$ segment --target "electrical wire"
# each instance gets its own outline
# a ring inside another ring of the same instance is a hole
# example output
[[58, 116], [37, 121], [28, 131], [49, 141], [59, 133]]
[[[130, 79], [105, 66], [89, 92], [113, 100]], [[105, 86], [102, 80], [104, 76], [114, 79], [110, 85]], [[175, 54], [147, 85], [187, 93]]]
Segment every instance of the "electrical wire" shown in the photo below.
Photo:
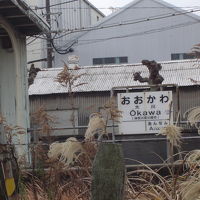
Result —
[[[167, 6], [163, 7], [165, 6], [159, 7], [144, 7], [140, 6], [142, 7], [130, 7], [125, 9], [134, 9], [132, 10], [139, 9], [169, 9], [178, 8], [185, 9], [183, 8], [187, 9], [185, 8], [190, 9], [195, 9], [200, 8], [200, 6], [196, 6], [180, 7], [165, 7]], [[82, 9], [84, 10], [91, 9], [90, 7], [68, 7], [66, 8], [51, 8], [53, 9], [60, 10], [60, 9], [64, 10], [68, 10], [73, 9], [71, 10]], [[116, 10], [124, 9], [126, 7], [99, 7], [96, 9], [103, 10], [110, 10], [115, 9], [113, 10], [117, 9]]]
[[53, 40], [51, 42], [52, 46], [57, 53], [61, 55], [64, 55], [70, 52], [71, 48], [77, 41], [73, 41], [71, 45], [69, 46], [64, 50], [60, 50], [56, 47], [55, 46]]
[[196, 10], [193, 10], [182, 12], [166, 14], [162, 16], [155, 16], [135, 21], [129, 21], [124, 23], [105, 25], [107, 26], [95, 26], [84, 28], [78, 29], [74, 29], [68, 30], [70, 29], [60, 31], [56, 31], [61, 33], [68, 32], [60, 36], [54, 38], [57, 39], [58, 39], [66, 36], [73, 33], [82, 32], [90, 31], [95, 30], [110, 28], [121, 26], [135, 24], [146, 22], [157, 20], [173, 17], [187, 14], [191, 13], [198, 12], [200, 11], [200, 9]]
[[[34, 38], [29, 42], [26, 44], [27, 46], [31, 44], [38, 39], [39, 39], [39, 36], [34, 36], [36, 37], [32, 37]], [[28, 38], [27, 41], [29, 40]], [[38, 41], [37, 43], [39, 43]], [[36, 43], [35, 42], [35, 44], [36, 44]]]
[[[162, 17], [168, 15], [172, 15], [175, 13], [168, 13], [164, 15], [163, 14], [161, 15], [155, 15], [148, 18], [140, 18], [132, 20], [127, 20], [122, 22], [126, 23], [128, 22], [132, 22], [135, 21], [133, 22], [139, 21], [138, 23], [139, 23], [141, 19], [142, 20], [150, 21], [147, 19], [154, 17], [152, 18], [158, 17]], [[65, 36], [65, 35], [57, 37], [55, 36], [59, 34], [59, 33], [63, 33], [62, 32], [61, 30], [57, 31], [53, 31], [51, 32], [55, 34], [54, 39], [58, 39], [64, 36]], [[120, 25], [120, 27], [122, 23], [118, 24], [119, 23], [111, 23], [106, 25], [109, 26], [116, 25], [114, 26]], [[42, 37], [37, 35], [36, 37], [42, 39], [46, 39], [45, 35], [44, 37]], [[73, 29], [69, 30], [68, 28], [68, 31], [79, 30], [83, 30], [81, 29]], [[58, 25], [58, 20], [57, 23]], [[31, 36], [34, 37], [36, 36]], [[90, 28], [92, 28], [91, 26]], [[144, 21], [141, 21], [142, 22]]]
[[[165, 30], [174, 29], [172, 28], [177, 28], [190, 25], [191, 24], [199, 23], [200, 21], [196, 22], [193, 23], [191, 22], [185, 24], [181, 24], [173, 26], [160, 28], [161, 29], [154, 29], [143, 32], [136, 33], [128, 35], [122, 36], [113, 37], [109, 38], [100, 39], [96, 39], [87, 43], [79, 43], [76, 45], [84, 45], [88, 44], [95, 43], [108, 40], [114, 39], [118, 39], [127, 37], [131, 37], [144, 34], [149, 34], [155, 32], [160, 32]], [[52, 45], [56, 52], [60, 54], [65, 54], [69, 52], [69, 50], [73, 45], [77, 43], [77, 40], [74, 40], [70, 46], [67, 45], [70, 43], [68, 43], [61, 47], [55, 47], [54, 40], [52, 40]], [[177, 14], [172, 14], [169, 16], [176, 16], [184, 13], [179, 13]], [[62, 50], [60, 49], [65, 46], [65, 47], [68, 46], [66, 49]], [[159, 17], [159, 19], [163, 19], [165, 17]], [[144, 21], [150, 21], [149, 18]], [[136, 22], [138, 23], [142, 22], [140, 21]], [[56, 36], [53, 38], [56, 39], [56, 37]], [[57, 37], [57, 38], [61, 38], [59, 37]], [[156, 19], [158, 19], [157, 17]], [[81, 41], [80, 39], [79, 41]]]
[[113, 37], [97, 39], [89, 40], [78, 40], [83, 42], [81, 43], [77, 43], [77, 46], [81, 45], [85, 45], [89, 44], [96, 43], [109, 40], [116, 39], [121, 39], [129, 37], [143, 36], [144, 35], [156, 33], [165, 31], [175, 29], [184, 27], [189, 26], [195, 24], [199, 24], [200, 22], [200, 21], [198, 22], [189, 22], [185, 23], [172, 26], [164, 27], [155, 29], [151, 29], [147, 31], [139, 32], [126, 35], [122, 35]]
[[[78, 29], [67, 30], [52, 32], [56, 34], [55, 35], [52, 39], [51, 42], [52, 47], [54, 48], [57, 53], [61, 54], [65, 54], [69, 52], [72, 46], [76, 43], [77, 43], [77, 39], [75, 40], [69, 45], [69, 43], [65, 44], [64, 46], [67, 46], [66, 49], [61, 49], [63, 46], [58, 48], [58, 47], [55, 46], [54, 41], [54, 40], [59, 39], [66, 36], [70, 34], [79, 32], [95, 30], [107, 28], [111, 28], [119, 26], [134, 24], [156, 20], [183, 15], [200, 11], [200, 9], [196, 9], [198, 10], [191, 10], [183, 12], [172, 13], [161, 15], [159, 15], [147, 18], [143, 18], [138, 20], [129, 20], [124, 23], [115, 24], [117, 23], [107, 25], [105, 26], [100, 26], [102, 27], [96, 26]], [[133, 34], [122, 36], [113, 37], [109, 38], [97, 39], [94, 40], [89, 42], [90, 44], [96, 42], [97, 42], [114, 39], [128, 37], [136, 36], [139, 34], [141, 35], [141, 31], [140, 33], [135, 33]], [[149, 34], [153, 32], [154, 31], [162, 31], [166, 29], [166, 26], [165, 29], [161, 30], [163, 28], [159, 29], [151, 30], [147, 31], [144, 33], [142, 34]], [[67, 31], [64, 35], [58, 36], [57, 37], [58, 33], [66, 32]], [[37, 36], [37, 37], [42, 39], [46, 39], [45, 37], [43, 38], [41, 36]], [[80, 43], [77, 45], [84, 45], [87, 43]], [[173, 28], [178, 28], [176, 27], [170, 27]]]
[[[126, 35], [122, 35], [114, 37], [106, 38], [96, 39], [88, 40], [78, 40], [78, 43], [76, 39], [76, 42], [74, 41], [76, 44], [76, 46], [78, 46], [90, 44], [101, 42], [107, 41], [108, 40], [117, 39], [121, 39], [129, 37], [143, 36], [144, 35], [156, 33], [165, 31], [179, 28], [189, 26], [191, 25], [200, 23], [200, 22], [186, 22], [188, 23], [184, 23], [172, 26], [164, 27], [160, 28], [152, 29], [146, 31], [134, 33]], [[69, 44], [68, 42], [66, 45], [65, 43], [65, 46]], [[62, 46], [63, 48], [65, 47], [63, 46]], [[72, 47], [71, 45], [70, 48]], [[82, 41], [82, 43], [80, 42]], [[59, 48], [61, 48], [60, 46]]]
[[[77, 0], [70, 0], [70, 1], [59, 3], [50, 5], [49, 7], [51, 8], [52, 7], [61, 5], [69, 3], [79, 1]], [[46, 9], [46, 5], [45, 7], [39, 7], [35, 6], [33, 9], [33, 10]]]

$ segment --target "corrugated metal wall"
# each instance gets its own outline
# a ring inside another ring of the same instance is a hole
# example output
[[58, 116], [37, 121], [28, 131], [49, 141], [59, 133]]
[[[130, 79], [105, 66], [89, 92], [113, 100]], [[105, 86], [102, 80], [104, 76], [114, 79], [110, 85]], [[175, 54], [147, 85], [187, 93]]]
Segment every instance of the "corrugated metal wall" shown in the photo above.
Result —
[[[74, 106], [78, 111], [78, 122], [79, 126], [87, 126], [89, 119], [89, 115], [94, 112], [99, 112], [103, 106], [110, 98], [110, 92], [94, 92], [90, 93], [79, 93], [75, 94], [74, 99]], [[30, 96], [30, 107], [31, 113], [35, 112], [40, 106], [44, 106], [47, 110], [58, 110], [71, 109], [70, 100], [68, 96], [63, 94], [53, 94], [55, 95], [34, 96]], [[185, 120], [182, 116], [184, 112], [190, 108], [200, 105], [200, 88], [195, 86], [193, 87], [183, 87], [179, 88], [179, 93], [181, 121]], [[177, 89], [173, 89], [173, 94], [174, 116], [174, 121], [176, 121], [176, 119], [178, 112], [178, 102], [177, 100], [178, 96], [176, 90]]]
[[186, 111], [192, 107], [200, 106], [200, 87], [198, 86], [194, 86], [192, 87], [184, 87], [184, 90], [181, 89], [180, 96], [180, 101], [181, 115], [183, 115]]
[[[90, 114], [94, 112], [99, 112], [100, 110], [103, 106], [109, 99], [109, 93], [105, 93], [101, 92], [103, 93], [82, 93], [78, 95], [75, 95], [74, 100], [74, 108], [78, 110], [78, 122], [79, 126], [84, 126], [88, 124]], [[70, 99], [67, 95], [59, 94], [61, 95], [55, 95], [35, 96], [30, 96], [30, 112], [32, 113], [36, 111], [40, 106], [44, 106], [48, 112], [49, 109], [50, 110], [63, 110], [72, 109], [71, 102], [70, 104]], [[80, 135], [84, 130], [84, 128], [83, 131], [79, 131]]]
[[[116, 136], [116, 142], [122, 144], [126, 164], [129, 165], [138, 164], [137, 160], [143, 163], [148, 164], [155, 164], [162, 163], [161, 158], [165, 161], [168, 157], [167, 144], [165, 136], [160, 136], [149, 134], [145, 135], [120, 135]], [[89, 116], [92, 112], [96, 112], [100, 111], [103, 106], [110, 98], [110, 92], [94, 92], [90, 93], [80, 93], [75, 94], [74, 99], [74, 105], [78, 110], [78, 126], [87, 126], [89, 120]], [[30, 103], [31, 113], [37, 110], [42, 105], [46, 107], [46, 110], [58, 110], [71, 109], [70, 101], [68, 96], [63, 94], [53, 94], [55, 95], [30, 96]], [[183, 87], [179, 88], [179, 92], [180, 106], [181, 116], [187, 110], [192, 107], [196, 106], [200, 106], [200, 87], [192, 86], [194, 87]], [[183, 138], [181, 146], [183, 151], [190, 151], [199, 148], [199, 138], [197, 137], [197, 133], [185, 133], [184, 136], [190, 136], [195, 137], [195, 139], [189, 138]], [[173, 89], [173, 94], [174, 116], [174, 121], [176, 120], [176, 116], [178, 112], [177, 107], [177, 94], [176, 89]], [[79, 129], [79, 135], [84, 135], [85, 129]], [[60, 140], [66, 139], [67, 135], [66, 133], [66, 137], [59, 138]], [[108, 128], [108, 132], [112, 132], [112, 128]], [[117, 133], [117, 129], [114, 129], [115, 133]], [[184, 120], [182, 116], [180, 120]], [[54, 138], [57, 140], [58, 138]]]

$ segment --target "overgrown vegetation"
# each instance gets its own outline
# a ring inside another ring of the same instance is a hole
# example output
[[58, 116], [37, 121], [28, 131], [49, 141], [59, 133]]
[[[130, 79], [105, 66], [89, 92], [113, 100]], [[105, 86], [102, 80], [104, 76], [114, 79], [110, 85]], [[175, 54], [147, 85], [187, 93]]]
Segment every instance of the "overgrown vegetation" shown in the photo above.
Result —
[[72, 111], [71, 118], [72, 125], [74, 129], [73, 130], [75, 135], [75, 110], [74, 95], [74, 89], [82, 85], [88, 84], [86, 83], [79, 82], [79, 79], [85, 74], [78, 74], [76, 73], [80, 68], [76, 66], [75, 68], [71, 69], [70, 69], [66, 63], [64, 63], [64, 67], [62, 71], [58, 74], [56, 79], [54, 80], [59, 83], [66, 88], [69, 96], [69, 100]]
[[[118, 122], [122, 112], [118, 110], [114, 99], [110, 99], [103, 107], [106, 112], [106, 117], [104, 118], [102, 113], [97, 112], [90, 115], [88, 127], [85, 133], [83, 142], [73, 137], [68, 138], [65, 142], [52, 142], [51, 137], [53, 130], [54, 119], [47, 113], [43, 107], [33, 114], [34, 123], [37, 124], [38, 129], [34, 134], [34, 143], [30, 145], [32, 161], [31, 170], [20, 169], [15, 179], [18, 184], [16, 191], [15, 199], [20, 200], [91, 200], [92, 166], [99, 144], [104, 140], [109, 139], [106, 127], [109, 121]], [[179, 153], [184, 158], [179, 160], [172, 159], [173, 162], [163, 161], [163, 167], [154, 169], [137, 161], [142, 166], [138, 169], [131, 169], [126, 172], [125, 193], [124, 200], [196, 200], [200, 199], [200, 150], [195, 150], [188, 153]], [[86, 83], [76, 83], [81, 75], [76, 76], [69, 68], [66, 64], [63, 71], [59, 73], [56, 81], [68, 88], [69, 96], [71, 99], [71, 108], [75, 109], [73, 93], [73, 88]], [[173, 157], [173, 148], [181, 148], [182, 129], [174, 125], [169, 125], [162, 129], [160, 134], [166, 136], [171, 146], [171, 157]], [[5, 129], [7, 144], [12, 145], [13, 135], [18, 134], [23, 134], [24, 130], [20, 127], [7, 125], [6, 120], [0, 116], [0, 123]], [[190, 124], [199, 129], [199, 120], [200, 112], [199, 107], [190, 110], [185, 114]], [[47, 143], [40, 142], [40, 135], [47, 137]], [[165, 169], [165, 173], [161, 172]]]
[[[79, 141], [75, 138], [69, 138], [64, 142], [56, 142], [51, 144], [48, 151], [38, 149], [37, 154], [43, 154], [43, 168], [37, 167], [34, 172], [21, 171], [20, 186], [20, 195], [16, 198], [23, 200], [88, 200], [92, 197], [90, 192], [92, 179], [91, 172], [92, 165], [99, 143], [98, 137], [106, 133], [106, 119], [103, 119], [101, 113], [95, 113], [91, 115], [89, 124], [84, 141]], [[172, 165], [165, 161], [164, 164], [167, 173], [166, 177], [161, 175], [162, 168], [154, 170], [144, 164], [140, 169], [130, 170], [126, 173], [125, 194], [125, 200], [194, 200], [198, 200], [200, 196], [200, 150], [195, 150], [184, 155], [182, 160], [177, 161]], [[171, 144], [176, 147], [181, 146], [180, 137], [181, 139], [181, 129], [175, 126], [169, 126], [161, 131], [161, 134], [166, 135]], [[107, 117], [110, 119], [117, 119], [121, 113], [115, 108], [114, 103], [107, 103], [105, 106], [106, 111], [114, 116]], [[42, 116], [46, 118], [44, 109], [42, 112]], [[114, 109], [116, 113], [113, 115]]]

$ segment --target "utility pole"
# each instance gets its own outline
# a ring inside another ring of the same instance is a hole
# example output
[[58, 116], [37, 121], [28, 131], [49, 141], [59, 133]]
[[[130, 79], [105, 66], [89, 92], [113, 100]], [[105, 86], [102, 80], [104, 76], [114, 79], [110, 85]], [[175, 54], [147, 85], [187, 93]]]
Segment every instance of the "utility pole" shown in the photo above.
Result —
[[51, 41], [52, 43], [51, 30], [51, 15], [50, 4], [50, 0], [46, 0], [46, 18], [48, 25], [49, 23], [50, 29], [50, 33], [48, 33], [46, 34], [47, 38], [47, 68], [52, 68], [52, 63], [53, 59], [52, 54], [52, 46]]

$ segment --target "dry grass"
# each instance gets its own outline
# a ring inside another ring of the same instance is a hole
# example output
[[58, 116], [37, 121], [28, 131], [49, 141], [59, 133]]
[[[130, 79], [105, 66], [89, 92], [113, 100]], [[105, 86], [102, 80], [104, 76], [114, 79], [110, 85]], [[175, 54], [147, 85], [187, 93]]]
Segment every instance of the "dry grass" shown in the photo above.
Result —
[[106, 134], [106, 124], [104, 119], [103, 118], [101, 113], [93, 113], [90, 115], [88, 127], [85, 134], [85, 140], [93, 140], [97, 134], [98, 138], [99, 139], [104, 135]]
[[41, 130], [38, 132], [44, 136], [50, 136], [51, 133], [53, 128], [52, 126], [54, 122], [54, 118], [47, 113], [44, 107], [40, 107], [36, 112], [32, 114], [32, 118], [34, 123], [38, 125]]
[[128, 172], [127, 177], [128, 175], [127, 188], [127, 192], [126, 192], [128, 200], [134, 199], [139, 200], [198, 200], [200, 195], [200, 170], [196, 168], [189, 171], [182, 165], [180, 167], [181, 171], [186, 170], [179, 174], [178, 172], [174, 173], [174, 170], [168, 166], [169, 172], [171, 174], [165, 177], [159, 175], [158, 170], [153, 170], [145, 165], [143, 169]]
[[185, 158], [187, 166], [191, 169], [192, 168], [200, 167], [200, 150], [194, 150], [192, 151], [187, 154]]
[[[186, 155], [184, 160], [179, 161], [180, 165], [176, 171], [171, 166], [167, 166], [170, 175], [164, 176], [160, 176], [160, 169], [154, 170], [145, 165], [139, 169], [127, 172], [125, 198], [125, 200], [194, 200], [198, 200], [200, 193], [200, 179], [199, 158], [199, 151], [191, 152]], [[57, 161], [49, 161], [50, 166], [49, 170], [45, 171], [42, 178], [38, 179], [37, 174], [32, 178], [30, 183], [25, 185], [26, 196], [25, 200], [33, 200], [37, 199], [44, 200], [89, 200], [91, 197], [90, 191], [91, 183], [91, 170], [92, 164], [97, 148], [97, 144], [94, 142], [82, 142], [81, 146], [84, 153], [78, 155], [80, 156], [75, 161], [74, 158], [69, 167], [66, 168], [65, 164], [59, 162], [60, 154], [56, 152], [55, 159], [58, 155]], [[78, 142], [71, 138], [71, 142]]]
[[[13, 144], [13, 139], [19, 137], [17, 136], [25, 134], [25, 129], [19, 126], [14, 126], [7, 123], [6, 119], [2, 116], [0, 116], [0, 125], [2, 125], [4, 133], [6, 137], [5, 140], [6, 138], [6, 143], [10, 145]], [[19, 145], [20, 144], [20, 140], [18, 140]]]
[[[66, 142], [60, 143], [54, 143], [50, 145], [50, 149], [48, 155], [50, 159], [46, 159], [45, 162], [49, 166], [46, 169], [33, 174], [29, 175], [29, 182], [25, 184], [23, 195], [18, 199], [25, 200], [87, 200], [91, 199], [91, 195], [90, 191], [92, 178], [91, 173], [92, 164], [98, 147], [98, 143], [94, 139], [97, 134], [100, 137], [106, 133], [106, 125], [105, 121], [100, 113], [93, 113], [90, 117], [88, 128], [85, 134], [85, 140], [81, 142], [74, 138], [69, 138]], [[160, 169], [154, 170], [145, 165], [137, 170], [130, 171], [126, 173], [126, 187], [124, 200], [198, 200], [200, 196], [200, 149], [187, 154], [184, 159], [177, 162], [180, 164], [177, 170], [174, 170], [174, 165], [165, 166], [169, 172], [167, 176], [160, 176]], [[170, 125], [164, 128], [160, 134], [165, 135], [173, 147], [180, 147], [181, 143], [181, 130], [179, 127]], [[105, 105], [105, 109], [110, 113], [110, 119], [117, 120], [120, 116], [120, 111], [116, 110], [115, 103], [112, 102]]]
[[[79, 74], [76, 72], [80, 69], [77, 65], [75, 68], [71, 69], [70, 70], [68, 66], [65, 62], [64, 64], [64, 67], [62, 71], [58, 74], [56, 79], [54, 80], [59, 83], [63, 86], [67, 88], [69, 96], [69, 100], [72, 111], [73, 111], [71, 115], [71, 121], [74, 128], [75, 126], [75, 109], [74, 96], [73, 89], [82, 85], [88, 84], [86, 83], [79, 82], [79, 79], [85, 74]], [[75, 129], [73, 129], [73, 130], [75, 134]]]
[[116, 101], [114, 97], [112, 98], [107, 102], [105, 104], [103, 107], [107, 114], [109, 120], [113, 120], [114, 121], [119, 122], [119, 120], [122, 116], [122, 111], [118, 110]]
[[198, 129], [198, 133], [200, 134], [200, 123], [199, 125], [200, 119], [200, 107], [195, 107], [190, 109], [184, 113], [183, 117], [186, 118], [190, 125], [193, 126]]
[[76, 138], [72, 137], [68, 138], [65, 143], [58, 143], [56, 142], [51, 144], [50, 147], [48, 154], [48, 157], [51, 159], [55, 160], [59, 160], [59, 162], [63, 163], [66, 168], [69, 168], [73, 163], [77, 161], [78, 158], [83, 151], [82, 145], [81, 144]]
[[[43, 174], [39, 173], [29, 174], [28, 177], [29, 182], [24, 185], [23, 195], [21, 195], [20, 199], [27, 200], [90, 200], [91, 172], [92, 162], [96, 153], [96, 143], [90, 142], [86, 142], [80, 143], [72, 138], [68, 140], [65, 144], [59, 144], [65, 149], [59, 150], [57, 144], [50, 149], [50, 157], [53, 156], [53, 161], [52, 159], [47, 161], [49, 166], [48, 170], [43, 171]], [[67, 149], [71, 152], [77, 152], [76, 150], [80, 149], [85, 153], [79, 153], [78, 158], [75, 154], [67, 152], [63, 152]], [[63, 159], [67, 158], [67, 160], [60, 160], [63, 153]], [[69, 165], [64, 161], [70, 162]]]
[[87, 83], [76, 83], [78, 82], [78, 78], [79, 79], [85, 74], [81, 74], [77, 75], [78, 74], [74, 72], [77, 72], [77, 69], [69, 69], [69, 68], [66, 63], [64, 63], [64, 67], [62, 71], [58, 74], [56, 80], [54, 80], [62, 85], [62, 86], [67, 87], [68, 87], [68, 92], [71, 93], [72, 93], [73, 88], [86, 84]]
[[169, 141], [170, 142], [172, 146], [179, 147], [180, 147], [181, 139], [181, 137], [182, 133], [181, 135], [182, 128], [178, 127], [174, 125], [169, 125], [165, 127], [160, 130], [160, 134], [166, 136]]

